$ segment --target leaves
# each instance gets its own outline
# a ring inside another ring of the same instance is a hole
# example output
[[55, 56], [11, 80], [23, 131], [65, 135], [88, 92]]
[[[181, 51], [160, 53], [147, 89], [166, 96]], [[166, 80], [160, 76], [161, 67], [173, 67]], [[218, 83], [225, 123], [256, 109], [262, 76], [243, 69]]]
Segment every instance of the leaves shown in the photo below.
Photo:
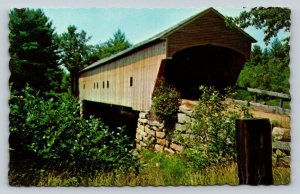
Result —
[[14, 83], [12, 87], [18, 89], [24, 88], [28, 83], [32, 87], [44, 91], [52, 89], [48, 85], [60, 85], [58, 84], [54, 84], [60, 81], [60, 76], [54, 79], [50, 79], [50, 71], [55, 72], [61, 75], [61, 71], [58, 67], [58, 62], [57, 64], [58, 57], [56, 52], [57, 46], [53, 43], [54, 33], [54, 29], [52, 28], [52, 24], [40, 9], [32, 9], [25, 8], [21, 9], [12, 9], [9, 14], [10, 19], [9, 22], [9, 27], [10, 31], [9, 38], [10, 46], [9, 50], [11, 58], [9, 64], [11, 72], [10, 83]]
[[71, 94], [76, 95], [78, 91], [77, 90], [77, 73], [81, 70], [82, 70], [85, 64], [87, 63], [89, 55], [90, 55], [92, 50], [92, 46], [87, 44], [91, 37], [86, 35], [88, 34], [84, 31], [77, 32], [77, 27], [73, 25], [70, 25], [67, 30], [67, 32], [63, 33], [56, 38], [56, 41], [59, 46], [59, 50], [60, 62], [63, 66], [67, 68], [71, 75], [70, 74], [71, 78], [70, 80], [71, 84]]
[[126, 38], [125, 34], [119, 29], [112, 35], [114, 36], [103, 43], [101, 43], [95, 46], [95, 50], [91, 57], [90, 58], [91, 61], [96, 61], [110, 56], [117, 53], [130, 47], [131, 45], [127, 39]]
[[245, 87], [250, 87], [279, 92], [289, 93], [289, 77], [290, 73], [289, 64], [289, 45], [286, 43], [282, 43], [276, 38], [272, 43], [270, 49], [265, 49], [263, 53], [261, 49], [257, 44], [253, 49], [251, 53], [251, 58], [246, 63], [238, 78], [237, 85]]
[[159, 87], [154, 91], [153, 98], [152, 112], [161, 120], [167, 122], [174, 122], [177, 118], [177, 113], [179, 108], [180, 102], [179, 103], [180, 94], [175, 87], [162, 80], [159, 81]]
[[[96, 170], [112, 170], [117, 168], [124, 169], [128, 168], [135, 162], [135, 158], [132, 153], [133, 146], [130, 141], [128, 136], [124, 135], [124, 128], [118, 128], [112, 131], [102, 122], [99, 119], [91, 118], [87, 120], [80, 119], [79, 114], [79, 108], [76, 99], [66, 94], [55, 97], [57, 99], [44, 97], [27, 86], [22, 92], [13, 92], [10, 101], [10, 147], [15, 150], [11, 158], [14, 161], [20, 158], [28, 165], [34, 164], [44, 166], [51, 166], [57, 170], [63, 170], [68, 169], [92, 172]], [[19, 153], [31, 153], [33, 157], [29, 158]], [[16, 141], [16, 139], [22, 139], [22, 141]]]
[[291, 31], [290, 30], [291, 20], [290, 16], [291, 14], [291, 10], [287, 8], [281, 7], [267, 7], [269, 8], [261, 7], [255, 7], [248, 10], [250, 11], [245, 11], [241, 12], [239, 16], [233, 19], [233, 18], [229, 19], [229, 21], [233, 22], [240, 26], [242, 28], [246, 28], [250, 26], [253, 26], [258, 29], [262, 29], [264, 31], [265, 35], [265, 36], [264, 40], [266, 44], [268, 44], [272, 37], [276, 37], [280, 30], [287, 32]]
[[192, 133], [189, 139], [183, 142], [185, 145], [185, 156], [191, 165], [197, 168], [203, 168], [208, 165], [223, 163], [225, 161], [231, 160], [235, 158], [235, 120], [239, 117], [238, 113], [232, 110], [232, 104], [225, 102], [226, 97], [230, 94], [230, 90], [224, 91], [225, 95], [212, 87], [200, 86], [200, 90], [202, 93], [198, 103], [193, 112], [193, 116], [194, 120], [191, 125]]

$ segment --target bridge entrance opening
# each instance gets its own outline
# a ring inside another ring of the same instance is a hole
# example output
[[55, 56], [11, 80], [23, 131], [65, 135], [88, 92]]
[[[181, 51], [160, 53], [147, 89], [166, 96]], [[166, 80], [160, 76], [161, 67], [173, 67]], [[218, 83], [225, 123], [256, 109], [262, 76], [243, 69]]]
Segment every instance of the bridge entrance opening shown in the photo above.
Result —
[[173, 85], [178, 89], [181, 94], [182, 98], [191, 99], [198, 99], [200, 95], [199, 86], [202, 85], [214, 86], [217, 88], [221, 89], [226, 87], [235, 85], [236, 81], [245, 61], [245, 57], [238, 52], [231, 49], [219, 46], [209, 45], [205, 45], [201, 46], [197, 46], [184, 49], [179, 51], [172, 56], [172, 60], [168, 60], [166, 64], [164, 72], [164, 76], [167, 82]]

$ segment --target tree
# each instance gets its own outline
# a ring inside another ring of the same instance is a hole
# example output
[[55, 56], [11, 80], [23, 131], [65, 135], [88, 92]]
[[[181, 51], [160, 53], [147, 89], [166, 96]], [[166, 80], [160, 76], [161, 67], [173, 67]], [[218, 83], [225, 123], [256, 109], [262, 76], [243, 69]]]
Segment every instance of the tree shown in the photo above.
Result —
[[9, 82], [13, 83], [12, 88], [15, 89], [19, 89], [24, 88], [27, 84], [36, 89], [44, 91], [52, 89], [51, 86], [56, 85], [60, 78], [62, 72], [58, 67], [57, 47], [54, 41], [54, 29], [52, 28], [52, 24], [41, 9], [32, 9], [25, 8], [21, 9], [12, 9], [9, 13], [10, 20], [9, 25], [10, 32], [9, 37], [10, 46], [9, 50], [11, 58], [9, 64], [11, 75]]
[[235, 18], [230, 18], [229, 16], [229, 21], [234, 23], [238, 25], [240, 27], [244, 29], [250, 26], [253, 26], [258, 29], [262, 29], [264, 31], [265, 35], [265, 36], [264, 40], [267, 45], [269, 43], [272, 37], [276, 37], [279, 31], [282, 30], [286, 32], [290, 31], [291, 20], [290, 16], [291, 14], [291, 10], [287, 8], [281, 7], [267, 7], [269, 8], [261, 7], [254, 7], [256, 8], [252, 8], [248, 11], [245, 11], [241, 12], [239, 16]]
[[95, 51], [93, 54], [91, 58], [93, 58], [90, 60], [94, 61], [105, 58], [117, 53], [130, 47], [131, 45], [127, 39], [126, 38], [125, 33], [124, 33], [119, 29], [112, 35], [114, 36], [105, 42], [95, 46]]
[[77, 30], [76, 26], [72, 25], [70, 25], [67, 30], [67, 32], [63, 33], [59, 36], [57, 40], [59, 47], [60, 54], [61, 64], [67, 68], [70, 73], [71, 89], [71, 93], [76, 96], [78, 93], [78, 80], [77, 73], [84, 68], [84, 65], [88, 62], [88, 58], [92, 47], [93, 46], [87, 45], [88, 41], [92, 38], [90, 36], [88, 37], [86, 32], [82, 30], [81, 32], [77, 32]]
[[259, 88], [262, 89], [288, 93], [289, 91], [289, 77], [290, 73], [289, 66], [289, 45], [286, 43], [282, 43], [276, 38], [271, 44], [270, 49], [266, 48], [263, 53], [261, 49], [258, 45], [254, 46], [251, 53], [251, 58], [246, 62], [244, 67], [239, 76], [237, 83], [239, 86]]

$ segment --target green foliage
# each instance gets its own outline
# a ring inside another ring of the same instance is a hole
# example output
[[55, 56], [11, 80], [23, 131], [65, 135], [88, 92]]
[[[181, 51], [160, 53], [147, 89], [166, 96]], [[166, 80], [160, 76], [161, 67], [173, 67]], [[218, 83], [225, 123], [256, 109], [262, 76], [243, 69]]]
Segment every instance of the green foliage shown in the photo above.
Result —
[[289, 87], [290, 89], [289, 80], [290, 73], [289, 64], [289, 47], [287, 43], [282, 43], [276, 38], [272, 43], [270, 49], [265, 49], [263, 53], [261, 49], [257, 44], [253, 49], [251, 54], [251, 58], [245, 63], [244, 67], [239, 76], [237, 83], [238, 86], [257, 88], [265, 90], [280, 92], [289, 93]]
[[58, 67], [58, 57], [56, 52], [57, 46], [54, 42], [54, 30], [51, 23], [41, 9], [34, 9], [24, 8], [22, 9], [14, 9], [10, 10], [9, 15], [10, 19], [8, 24], [10, 32], [9, 37], [10, 46], [9, 51], [11, 58], [9, 65], [11, 73], [10, 83], [14, 83], [12, 87], [16, 89], [24, 88], [28, 84], [34, 88], [42, 91], [46, 91], [50, 89], [55, 89], [60, 83], [62, 72]]
[[132, 153], [133, 146], [127, 136], [123, 132], [123, 128], [118, 128], [112, 131], [100, 120], [93, 118], [86, 120], [79, 118], [79, 109], [77, 101], [69, 95], [62, 94], [61, 96], [49, 97], [42, 97], [38, 92], [34, 92], [31, 88], [27, 87], [20, 93], [12, 92], [10, 100], [10, 132], [11, 166], [14, 167], [26, 168], [33, 165], [37, 169], [41, 168], [54, 169], [58, 171], [67, 170], [73, 172], [86, 172], [91, 173], [100, 170], [126, 169], [133, 166], [137, 163]]
[[176, 121], [177, 117], [177, 114], [180, 103], [179, 98], [180, 100], [180, 94], [175, 87], [169, 84], [163, 80], [159, 80], [161, 81], [158, 81], [158, 86], [155, 90], [153, 96], [152, 112], [162, 121], [169, 122], [171, 123]]
[[96, 61], [110, 56], [117, 53], [130, 47], [131, 45], [127, 39], [124, 33], [119, 29], [113, 34], [113, 37], [103, 43], [101, 43], [95, 46], [95, 50], [91, 56], [90, 57], [90, 61]]
[[88, 63], [88, 59], [92, 51], [92, 46], [87, 44], [91, 37], [88, 37], [86, 32], [82, 30], [81, 32], [77, 32], [77, 30], [76, 26], [72, 25], [70, 25], [67, 30], [67, 32], [61, 34], [61, 35], [57, 37], [56, 41], [59, 46], [59, 49], [60, 61], [63, 66], [67, 68], [70, 73], [71, 79], [70, 78], [71, 86], [71, 91], [73, 95], [77, 95], [77, 84], [78, 86], [77, 79], [77, 73]]
[[143, 150], [141, 154], [144, 165], [144, 168], [161, 169], [160, 173], [162, 174], [164, 182], [164, 185], [178, 185], [183, 182], [185, 177], [192, 169], [189, 168], [186, 164], [186, 162], [184, 158], [180, 158], [180, 156], [175, 155], [171, 156], [166, 154], [167, 153], [155, 153], [154, 151], [150, 150]]
[[202, 94], [196, 107], [193, 113], [194, 121], [191, 126], [192, 132], [191, 138], [185, 142], [185, 156], [189, 162], [189, 165], [200, 169], [210, 165], [222, 163], [235, 159], [236, 154], [235, 135], [235, 121], [240, 115], [235, 111], [231, 110], [233, 105], [224, 101], [229, 94], [229, 91], [225, 90], [225, 94], [221, 94], [220, 91], [216, 90], [212, 87], [201, 86], [200, 89]]
[[281, 7], [267, 7], [269, 8], [261, 7], [254, 7], [249, 10], [241, 12], [239, 16], [235, 18], [229, 18], [229, 21], [234, 23], [238, 25], [242, 28], [246, 28], [250, 26], [253, 26], [258, 29], [262, 29], [264, 32], [265, 36], [264, 41], [268, 44], [272, 37], [276, 37], [279, 31], [283, 30], [284, 31], [289, 32], [290, 30], [291, 20], [290, 16], [291, 14], [291, 10], [287, 8]]

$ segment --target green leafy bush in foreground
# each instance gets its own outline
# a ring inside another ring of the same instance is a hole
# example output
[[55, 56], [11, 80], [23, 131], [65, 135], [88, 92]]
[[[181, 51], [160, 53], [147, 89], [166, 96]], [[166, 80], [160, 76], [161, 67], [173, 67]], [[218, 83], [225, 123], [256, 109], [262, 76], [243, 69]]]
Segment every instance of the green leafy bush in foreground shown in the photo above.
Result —
[[183, 140], [186, 148], [184, 153], [185, 157], [189, 164], [195, 168], [203, 168], [209, 165], [214, 165], [235, 160], [236, 153], [235, 136], [235, 120], [240, 116], [238, 112], [232, 109], [233, 105], [225, 101], [226, 98], [229, 92], [225, 90], [225, 94], [222, 94], [217, 90], [212, 87], [201, 86], [200, 89], [202, 94], [193, 113], [194, 120], [191, 125], [192, 136], [189, 139]]
[[82, 172], [87, 172], [91, 173], [96, 171], [117, 169], [122, 170], [130, 168], [136, 164], [136, 160], [132, 152], [133, 146], [126, 135], [123, 135], [123, 128], [118, 128], [112, 131], [102, 122], [98, 119], [92, 118], [86, 120], [79, 118], [79, 111], [78, 102], [72, 96], [65, 94], [54, 97], [44, 97], [40, 94], [29, 87], [27, 87], [19, 93], [13, 91], [9, 102], [10, 108], [10, 136], [9, 140], [10, 148], [10, 168], [13, 170], [25, 168], [42, 169], [54, 169], [57, 171]]
[[180, 100], [180, 94], [175, 87], [169, 84], [165, 81], [163, 80], [159, 80], [159, 85], [155, 91], [154, 90], [153, 99], [152, 112], [157, 116], [159, 120], [167, 122], [170, 124], [174, 124], [175, 123], [177, 119], [177, 115], [180, 103], [179, 98]]

